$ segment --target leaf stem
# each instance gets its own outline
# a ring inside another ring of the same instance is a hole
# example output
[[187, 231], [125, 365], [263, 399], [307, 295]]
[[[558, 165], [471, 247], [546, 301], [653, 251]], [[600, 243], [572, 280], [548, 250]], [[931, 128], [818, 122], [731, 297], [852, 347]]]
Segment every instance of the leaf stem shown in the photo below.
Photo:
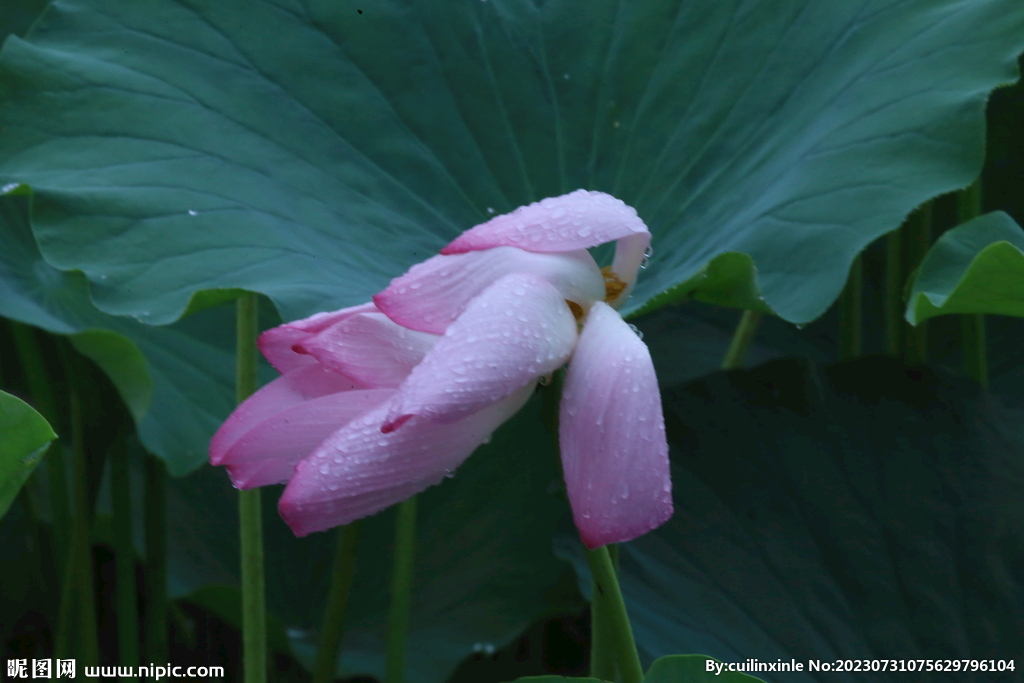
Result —
[[166, 535], [166, 469], [163, 461], [148, 452], [145, 457], [145, 490], [144, 513], [146, 559], [145, 572], [145, 639], [148, 662], [166, 662], [168, 658], [168, 639], [167, 558]]
[[[604, 646], [611, 645], [623, 683], [642, 683], [644, 676], [624, 601], [622, 596], [615, 569], [607, 546], [602, 546], [592, 550], [585, 551], [593, 582], [592, 607], [596, 606], [596, 612], [599, 617], [598, 626]], [[591, 672], [591, 676], [604, 677], [604, 675]]]
[[[57, 420], [57, 409], [52, 385], [53, 381], [39, 348], [37, 334], [31, 327], [10, 320], [10, 327], [20, 363], [32, 402], [36, 408], [58, 433], [63, 430]], [[59, 440], [54, 440], [49, 446], [44, 460], [49, 484], [49, 495], [51, 508], [54, 557], [58, 579], [63, 579], [70, 539], [71, 521], [68, 499], [67, 469], [62, 446]]]
[[[261, 493], [260, 489], [239, 492], [243, 641], [243, 668], [245, 683], [265, 683], [267, 674], [267, 650], [265, 594], [264, 557], [262, 526]], [[248, 292], [237, 300], [236, 327], [236, 394], [239, 404], [255, 392], [257, 381], [256, 337], [258, 333], [257, 296]]]
[[111, 448], [110, 463], [113, 516], [113, 539], [116, 571], [115, 578], [118, 648], [118, 660], [122, 666], [135, 667], [139, 662], [138, 620], [135, 573], [135, 554], [132, 539], [131, 487], [130, 482], [127, 443], [127, 426], [118, 435]]
[[763, 314], [753, 310], [745, 310], [741, 317], [721, 366], [721, 370], [729, 370], [741, 367], [749, 347], [756, 335], [757, 330]]
[[839, 309], [840, 321], [839, 360], [846, 360], [858, 357], [862, 354], [863, 346], [863, 289], [864, 271], [862, 258], [859, 253], [852, 263], [846, 285], [841, 296]]
[[336, 529], [337, 542], [327, 603], [322, 622], [313, 678], [313, 683], [329, 683], [335, 680], [335, 674], [344, 628], [344, 621], [355, 570], [355, 557], [359, 534], [359, 520]]
[[903, 225], [886, 235], [885, 258], [885, 298], [884, 309], [886, 344], [886, 353], [892, 356], [899, 357], [901, 353], [905, 331], [903, 293], [904, 272], [903, 267]]
[[413, 573], [415, 562], [417, 499], [414, 495], [397, 506], [394, 560], [391, 588], [391, 600], [388, 618], [386, 650], [385, 683], [400, 683], [404, 682], [405, 662], [405, 652], [412, 595]]
[[[987, 389], [989, 383], [987, 353], [986, 319], [984, 314], [962, 314], [961, 322], [962, 351], [964, 355], [965, 372]], [[979, 215], [982, 210], [982, 180], [980, 176], [974, 183], [957, 194], [957, 205], [959, 222], [963, 223]]]
[[99, 665], [99, 651], [91, 547], [90, 523], [92, 518], [89, 502], [88, 465], [85, 443], [85, 429], [82, 413], [78, 363], [73, 351], [61, 345], [61, 354], [69, 385], [70, 429], [73, 463], [72, 475], [74, 512], [72, 537], [68, 563], [73, 569], [73, 578], [70, 583], [78, 610], [77, 634], [79, 646], [77, 651], [85, 665]]
[[932, 204], [930, 200], [910, 215], [904, 226], [904, 247], [905, 261], [903, 275], [901, 279], [900, 306], [901, 323], [906, 326], [904, 337], [903, 359], [908, 364], [913, 365], [925, 363], [928, 358], [928, 324], [923, 322], [911, 328], [904, 318], [905, 302], [902, 289], [922, 261], [931, 244], [932, 218]]

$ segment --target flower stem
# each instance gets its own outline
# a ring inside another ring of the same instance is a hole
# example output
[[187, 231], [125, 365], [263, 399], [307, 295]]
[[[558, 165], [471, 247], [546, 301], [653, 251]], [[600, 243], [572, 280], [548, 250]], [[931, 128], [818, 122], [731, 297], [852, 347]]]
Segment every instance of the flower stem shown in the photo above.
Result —
[[355, 557], [359, 533], [359, 521], [336, 529], [337, 542], [330, 588], [322, 623], [313, 679], [313, 683], [329, 683], [335, 680], [336, 665], [343, 634], [344, 620], [355, 570]]
[[[618, 679], [618, 671], [617, 660], [610, 637], [610, 631], [608, 627], [608, 602], [601, 600], [591, 600], [591, 612], [590, 671], [589, 676], [604, 680], [613, 681]], [[613, 567], [617, 567], [618, 546], [610, 543], [607, 547], [612, 561]], [[598, 595], [599, 591], [596, 580], [592, 572], [591, 581], [591, 595]]]
[[[263, 683], [266, 679], [266, 600], [263, 570], [263, 518], [259, 487], [252, 490], [239, 490], [239, 522], [242, 552], [242, 652], [246, 683]], [[249, 292], [238, 299], [236, 342], [236, 395], [240, 403], [256, 392], [256, 339], [259, 329], [256, 313], [256, 295]]]
[[744, 310], [734, 334], [732, 340], [721, 366], [721, 370], [731, 370], [741, 367], [748, 349], [754, 338], [763, 313], [751, 310]]
[[601, 633], [601, 638], [606, 647], [610, 645], [622, 677], [622, 683], [642, 683], [644, 676], [628, 616], [612, 560], [607, 546], [603, 546], [585, 552], [593, 581], [592, 606], [596, 606], [599, 617], [598, 629]]
[[405, 665], [405, 652], [412, 594], [413, 573], [415, 560], [417, 498], [413, 496], [397, 506], [394, 562], [391, 586], [391, 600], [388, 618], [386, 650], [385, 683], [402, 683], [404, 679]]
[[[243, 640], [243, 668], [245, 683], [265, 683], [267, 674], [267, 652], [265, 596], [264, 557], [262, 529], [261, 494], [260, 488], [248, 491], [239, 491]], [[258, 331], [256, 294], [248, 293], [238, 299], [236, 318], [236, 394], [239, 404], [255, 392], [257, 383], [256, 342]]]
[[168, 658], [168, 639], [167, 560], [166, 535], [166, 469], [164, 463], [154, 455], [148, 453], [145, 458], [145, 490], [144, 513], [146, 560], [145, 583], [145, 638], [147, 661], [152, 662], [166, 662]]
[[[984, 314], [963, 314], [961, 318], [962, 351], [964, 356], [964, 362], [966, 373], [980, 383], [983, 388], [988, 388], [988, 372], [986, 330], [986, 322]], [[958, 219], [961, 224], [979, 215], [982, 210], [982, 195], [981, 178], [979, 177], [972, 185], [957, 194]]]
[[132, 525], [131, 492], [127, 445], [127, 428], [118, 434], [111, 448], [110, 458], [111, 485], [113, 509], [113, 536], [116, 570], [115, 579], [118, 646], [118, 659], [121, 666], [133, 667], [139, 663], [138, 621], [135, 574], [135, 555], [132, 539]]

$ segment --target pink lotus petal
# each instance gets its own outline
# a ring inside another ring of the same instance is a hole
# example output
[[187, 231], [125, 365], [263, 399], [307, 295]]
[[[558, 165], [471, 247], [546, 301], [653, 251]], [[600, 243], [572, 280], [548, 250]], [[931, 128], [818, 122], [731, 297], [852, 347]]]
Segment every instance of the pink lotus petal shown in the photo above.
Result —
[[539, 377], [560, 367], [571, 355], [577, 336], [575, 319], [560, 292], [547, 282], [531, 275], [513, 274], [503, 278], [476, 297], [399, 388], [383, 426], [390, 431], [415, 414], [437, 422], [453, 422], [512, 393]]
[[225, 464], [223, 459], [234, 444], [247, 433], [265, 420], [283, 411], [316, 398], [358, 388], [352, 381], [314, 362], [290, 371], [264, 386], [236, 408], [212, 438], [210, 446], [210, 460], [213, 465]]
[[611, 269], [620, 281], [627, 283], [627, 287], [614, 300], [607, 302], [617, 309], [631, 295], [640, 268], [645, 264], [651, 237], [649, 233], [638, 233], [619, 239], [616, 244], [615, 254]]
[[383, 313], [402, 326], [412, 329], [440, 334], [464, 311], [469, 302], [497, 280], [511, 273], [529, 273], [547, 281], [560, 291], [563, 299], [574, 301], [586, 310], [593, 301], [604, 299], [605, 290], [603, 277], [596, 263], [587, 251], [579, 250], [556, 254], [537, 254], [510, 247], [499, 247], [492, 249], [448, 256], [440, 255], [414, 266], [404, 275], [393, 280], [389, 287], [374, 297], [374, 302]]
[[492, 219], [465, 232], [441, 250], [441, 254], [455, 254], [504, 246], [512, 246], [535, 252], [559, 252], [588, 248], [637, 233], [645, 233], [649, 231], [634, 209], [608, 194], [580, 189], [565, 195], [545, 199]]
[[321, 312], [305, 319], [295, 321], [278, 326], [262, 333], [259, 338], [257, 344], [260, 350], [269, 362], [282, 374], [296, 368], [311, 363], [311, 359], [294, 351], [293, 346], [309, 337], [353, 315], [363, 312], [375, 311], [376, 307], [372, 303], [368, 303], [331, 312]]
[[321, 442], [348, 422], [382, 405], [393, 396], [394, 391], [389, 389], [371, 389], [341, 392], [309, 400], [281, 411], [267, 418], [244, 434], [219, 459], [218, 464], [227, 465], [234, 487], [245, 489], [286, 481], [292, 474], [296, 464], [311, 453]]
[[296, 350], [308, 354], [327, 367], [350, 378], [365, 387], [397, 387], [435, 344], [439, 336], [406, 329], [379, 312], [367, 312], [351, 316], [295, 345]]
[[386, 413], [385, 406], [356, 419], [329, 437], [308, 457], [300, 462], [279, 503], [279, 511], [297, 537], [334, 527], [377, 512], [440, 482], [454, 471], [499, 426], [516, 412], [526, 402], [535, 386], [531, 385], [453, 424], [441, 425], [419, 418], [412, 418], [402, 429], [389, 434], [381, 434], [380, 427]]
[[628, 541], [657, 527], [669, 519], [673, 511], [668, 452], [658, 386], [648, 349], [616, 312], [602, 301], [591, 308], [565, 379], [560, 410], [560, 441], [564, 474], [575, 523], [585, 544], [591, 549], [609, 543]]

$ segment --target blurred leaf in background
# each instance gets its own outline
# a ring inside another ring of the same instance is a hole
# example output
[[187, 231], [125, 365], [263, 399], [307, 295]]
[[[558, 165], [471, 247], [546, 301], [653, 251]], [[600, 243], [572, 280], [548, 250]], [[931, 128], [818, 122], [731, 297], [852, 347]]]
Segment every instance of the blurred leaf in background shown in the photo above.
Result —
[[56, 438], [56, 434], [43, 417], [30, 406], [16, 397], [0, 390], [0, 518], [7, 512], [22, 486], [32, 473], [42, 457], [48, 444]]
[[[1024, 528], [1024, 506], [1017, 492], [1024, 481], [1022, 414], [963, 380], [954, 380], [886, 358], [867, 358], [826, 366], [794, 360], [774, 361], [752, 371], [721, 373], [667, 390], [664, 394], [672, 454], [676, 516], [665, 526], [621, 547], [620, 577], [641, 652], [648, 659], [674, 652], [703, 652], [724, 661], [890, 658], [1006, 659], [1024, 645]], [[767, 681], [900, 680], [906, 674], [874, 672], [806, 672], [762, 675]], [[959, 674], [966, 680], [997, 680], [989, 673]], [[941, 680], [947, 673], [916, 674], [919, 680]], [[582, 577], [585, 564], [568, 548]], [[1021, 671], [1005, 674], [1006, 680], [1020, 680]]]

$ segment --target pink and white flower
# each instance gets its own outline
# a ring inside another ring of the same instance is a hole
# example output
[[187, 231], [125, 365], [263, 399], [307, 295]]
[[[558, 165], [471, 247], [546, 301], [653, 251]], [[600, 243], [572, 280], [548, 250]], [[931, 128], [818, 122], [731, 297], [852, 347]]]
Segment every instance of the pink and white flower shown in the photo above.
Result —
[[[211, 442], [211, 463], [227, 465], [234, 485], [245, 488], [289, 480], [278, 509], [297, 536], [329, 528], [377, 512], [444, 479], [526, 402], [540, 379], [568, 363], [560, 410], [560, 446], [569, 499], [582, 540], [590, 547], [632, 539], [664, 523], [672, 514], [671, 483], [658, 386], [648, 349], [614, 309], [628, 297], [645, 257], [651, 235], [634, 210], [609, 195], [581, 190], [523, 207], [468, 230], [432, 258], [410, 269], [367, 304], [283, 325], [261, 335], [260, 350], [283, 375], [239, 406]], [[602, 271], [586, 249], [610, 241], [617, 242], [613, 264]]]

